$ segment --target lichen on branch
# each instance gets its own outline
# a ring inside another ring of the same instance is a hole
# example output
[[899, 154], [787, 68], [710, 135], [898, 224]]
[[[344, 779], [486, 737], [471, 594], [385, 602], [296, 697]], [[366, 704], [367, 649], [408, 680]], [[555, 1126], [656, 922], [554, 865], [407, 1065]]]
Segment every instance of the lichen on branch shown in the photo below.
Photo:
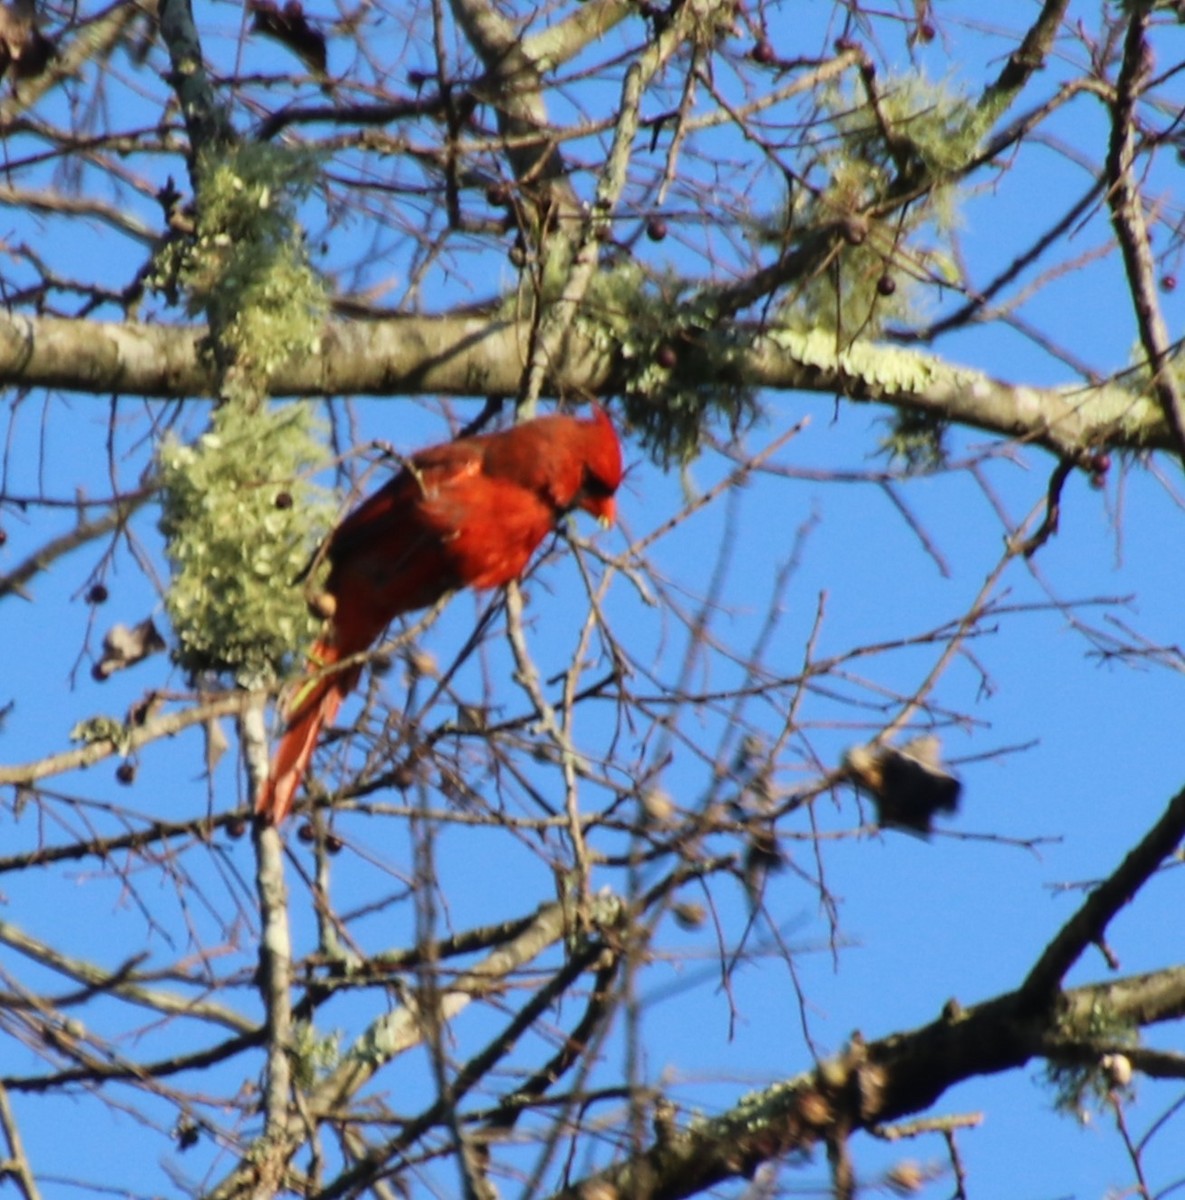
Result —
[[987, 120], [964, 95], [915, 71], [880, 79], [866, 63], [857, 85], [846, 81], [821, 88], [815, 99], [823, 115], [810, 168], [802, 180], [791, 180], [784, 211], [758, 228], [765, 240], [789, 246], [839, 222], [844, 234], [829, 262], [806, 278], [790, 279], [781, 319], [802, 329], [825, 329], [839, 334], [844, 341], [877, 336], [890, 322], [912, 318], [920, 284], [959, 282], [949, 235], [959, 222], [960, 180], [981, 147]]
[[270, 145], [216, 145], [200, 156], [194, 175], [197, 188], [196, 224], [192, 238], [175, 246], [172, 259], [160, 267], [184, 291], [190, 315], [205, 314], [210, 325], [210, 348], [220, 376], [219, 397], [208, 431], [190, 445], [166, 438], [159, 452], [163, 531], [174, 574], [165, 603], [175, 634], [174, 657], [192, 676], [227, 672], [241, 685], [267, 684], [283, 672], [286, 656], [313, 632], [300, 590], [291, 586], [306, 561], [316, 533], [329, 520], [325, 498], [306, 479], [325, 459], [308, 406], [265, 407], [271, 374], [283, 364], [318, 351], [327, 304], [324, 284], [309, 262], [296, 208], [316, 182], [318, 162], [313, 155]]
[[224, 403], [215, 410], [209, 431], [191, 445], [167, 438], [159, 453], [162, 506], [161, 526], [174, 575], [164, 601], [174, 632], [173, 657], [191, 676], [227, 672], [244, 687], [265, 684], [281, 675], [291, 650], [311, 637], [314, 629], [300, 589], [292, 586], [332, 513], [327, 496], [307, 480], [308, 473], [324, 463], [324, 453], [309, 406], [300, 403], [256, 411], [242, 404]]
[[324, 282], [311, 265], [296, 209], [316, 184], [321, 163], [317, 156], [285, 147], [256, 144], [227, 147], [220, 145], [200, 157], [195, 173], [197, 193], [195, 230], [191, 239], [173, 245], [154, 275], [158, 285], [180, 287], [190, 316], [204, 315], [209, 321], [213, 356], [223, 369], [222, 396], [257, 402], [267, 393], [266, 381], [280, 364], [318, 352], [328, 304]]
[[699, 451], [706, 425], [713, 420], [723, 420], [733, 431], [750, 423], [760, 414], [754, 389], [744, 384], [739, 366], [744, 354], [746, 338], [723, 336], [710, 296], [675, 278], [652, 279], [633, 262], [623, 262], [596, 275], [575, 326], [595, 347], [616, 357], [620, 390], [633, 435], [663, 467], [691, 460]]

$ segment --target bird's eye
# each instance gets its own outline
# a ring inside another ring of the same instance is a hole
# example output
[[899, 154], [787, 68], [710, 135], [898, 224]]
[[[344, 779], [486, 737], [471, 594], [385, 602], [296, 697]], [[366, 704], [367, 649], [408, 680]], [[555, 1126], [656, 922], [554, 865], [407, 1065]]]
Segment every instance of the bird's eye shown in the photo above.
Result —
[[603, 500], [611, 498], [615, 494], [616, 488], [607, 484], [604, 480], [594, 475], [586, 469], [584, 473], [581, 490], [583, 495], [590, 498]]

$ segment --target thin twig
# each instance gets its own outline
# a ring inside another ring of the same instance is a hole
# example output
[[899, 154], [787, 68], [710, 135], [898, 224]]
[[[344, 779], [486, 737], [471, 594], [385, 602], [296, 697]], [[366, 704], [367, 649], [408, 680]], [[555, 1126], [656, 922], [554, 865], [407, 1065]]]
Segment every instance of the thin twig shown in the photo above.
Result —
[[8, 1159], [0, 1163], [0, 1182], [6, 1177], [13, 1178], [26, 1200], [41, 1200], [35, 1177], [28, 1160], [6, 1089], [0, 1083], [0, 1127], [8, 1147]]
[[29, 763], [0, 767], [0, 786], [8, 784], [22, 785], [70, 771], [91, 766], [114, 754], [128, 754], [161, 738], [170, 737], [187, 728], [221, 716], [239, 714], [256, 700], [257, 694], [232, 689], [192, 708], [170, 714], [137, 727], [128, 728], [120, 739], [100, 738], [75, 750], [67, 751]]
[[119, 498], [112, 512], [94, 520], [80, 520], [73, 529], [51, 540], [36, 550], [10, 571], [0, 577], [0, 600], [12, 594], [27, 599], [26, 585], [39, 573], [46, 570], [53, 562], [90, 541], [115, 531], [125, 525], [135, 511], [144, 505], [155, 494], [150, 489]]
[[571, 709], [566, 710], [567, 721], [562, 729], [554, 708], [543, 693], [539, 677], [526, 644], [522, 623], [523, 610], [521, 590], [516, 582], [511, 582], [506, 590], [507, 632], [516, 665], [516, 679], [528, 693], [544, 728], [554, 741], [559, 752], [565, 784], [565, 807], [568, 836], [571, 842], [577, 877], [577, 894], [582, 912], [589, 895], [590, 865], [579, 808], [579, 793], [577, 783], [580, 760], [571, 740]]

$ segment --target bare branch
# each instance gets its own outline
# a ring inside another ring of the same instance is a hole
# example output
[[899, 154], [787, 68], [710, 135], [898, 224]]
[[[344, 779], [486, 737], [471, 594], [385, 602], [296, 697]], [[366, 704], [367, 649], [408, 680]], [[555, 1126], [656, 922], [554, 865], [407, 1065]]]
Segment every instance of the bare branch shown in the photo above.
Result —
[[1018, 993], [1027, 1004], [1037, 1008], [1052, 1002], [1065, 976], [1086, 950], [1102, 938], [1110, 922], [1123, 907], [1132, 901], [1147, 881], [1180, 844], [1185, 834], [1185, 789], [1172, 799], [1162, 816], [1112, 874], [1091, 892], [1084, 903], [1048, 946], [1030, 972]]
[[40, 1192], [28, 1160], [7, 1092], [0, 1083], [0, 1125], [8, 1150], [8, 1159], [0, 1162], [0, 1180], [8, 1177], [13, 1179], [26, 1200], [39, 1200]]
[[1142, 344], [1151, 376], [1151, 386], [1172, 430], [1177, 453], [1185, 466], [1185, 400], [1169, 363], [1173, 345], [1157, 299], [1155, 275], [1142, 194], [1135, 174], [1138, 125], [1136, 106], [1150, 72], [1149, 48], [1145, 39], [1154, 6], [1149, 0], [1136, 0], [1129, 6], [1130, 15], [1116, 97], [1112, 110], [1112, 132], [1107, 158], [1108, 198], [1117, 239], [1123, 255]]
[[203, 702], [197, 706], [175, 712], [142, 725], [125, 728], [121, 738], [100, 737], [75, 750], [63, 752], [37, 761], [15, 766], [0, 766], [0, 785], [25, 785], [69, 771], [89, 767], [116, 753], [128, 754], [162, 738], [170, 737], [185, 729], [221, 716], [240, 714], [251, 702], [251, 693], [231, 691]]

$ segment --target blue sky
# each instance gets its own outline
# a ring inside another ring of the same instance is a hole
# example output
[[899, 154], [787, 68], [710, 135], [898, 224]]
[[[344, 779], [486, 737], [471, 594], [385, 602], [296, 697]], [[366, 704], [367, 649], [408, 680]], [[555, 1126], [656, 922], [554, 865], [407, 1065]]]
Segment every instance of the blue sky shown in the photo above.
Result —
[[[1082, 895], [1074, 886], [1109, 873], [1180, 786], [1180, 667], [1101, 661], [1050, 600], [1085, 602], [1079, 616], [1103, 629], [1119, 618], [1156, 644], [1177, 644], [1184, 578], [1174, 534], [1181, 519], [1175, 468], [1161, 462], [1169, 487], [1139, 465], [1115, 464], [1101, 492], [1076, 475], [1067, 484], [1061, 530], [1029, 569], [1013, 562], [996, 594], [1004, 610], [942, 678], [935, 701], [966, 719], [943, 735], [965, 783], [963, 812], [932, 840], [857, 832], [862, 814], [849, 790], [816, 801], [814, 818], [831, 839], [820, 853], [838, 924], [831, 926], [816, 889], [791, 869], [771, 880], [765, 903], [793, 950], [818, 1049], [836, 1051], [855, 1028], [870, 1039], [932, 1020], [950, 995], [967, 1004], [1014, 987]], [[722, 545], [732, 565], [712, 626], [728, 646], [747, 648], [762, 623], [771, 583], [808, 522], [769, 663], [793, 675], [825, 596], [817, 656], [919, 634], [962, 616], [1001, 555], [1003, 532], [982, 482], [963, 470], [902, 484], [901, 494], [951, 569], [947, 578], [878, 486], [819, 478], [827, 469], [874, 470], [883, 411], [819, 397], [771, 396], [747, 443], [755, 448], [807, 415], [810, 423], [775, 458], [784, 475], [759, 477], [739, 493], [730, 519], [724, 502], [709, 507], [655, 546], [654, 562], [693, 610]], [[646, 1077], [666, 1080], [686, 1107], [719, 1112], [750, 1088], [810, 1065], [788, 968], [772, 954], [738, 972], [731, 1020], [710, 938], [668, 928], [643, 993], [656, 997], [645, 1018]], [[176, 955], [143, 912], [212, 941], [250, 911], [250, 848], [245, 840], [191, 853], [176, 886], [154, 868], [135, 872], [130, 890], [91, 865], [0, 879], [0, 917], [111, 967], [144, 950], [159, 964]], [[0, 758], [20, 762], [65, 748], [74, 721], [101, 712], [120, 714], [147, 688], [185, 685], [161, 657], [99, 687], [88, 675], [86, 606], [79, 597], [104, 545], [77, 552], [31, 586], [31, 601], [4, 601], [0, 702], [18, 700], [0, 732]], [[1130, 1184], [1132, 1172], [1105, 1114], [1086, 1126], [1056, 1113], [1033, 1065], [1006, 1078], [970, 1082], [941, 1100], [937, 1112], [983, 1110], [985, 1125], [958, 1138], [972, 1197], [1095, 1197]], [[91, 1117], [98, 1105], [14, 1097], [31, 1161], [54, 1176], [82, 1175], [135, 1191], [175, 1194], [169, 1173], [210, 1167], [207, 1150], [179, 1157], [128, 1114]], [[6, 496], [108, 494], [105, 449], [112, 408], [104, 398], [30, 399], [5, 407]], [[1028, 150], [966, 203], [959, 240], [971, 278], [981, 284], [1080, 194], [1088, 175], [1053, 144]], [[452, 928], [518, 914], [553, 892], [544, 862], [512, 838], [444, 830], [436, 851]], [[1114, 254], [1055, 281], [1024, 304], [1024, 319], [1104, 373], [1127, 365], [1136, 334]], [[51, 782], [52, 789], [168, 817], [239, 803], [243, 780], [229, 754], [207, 789], [199, 739], [193, 732], [141, 754], [135, 789], [117, 788], [111, 763]], [[333, 869], [341, 908], [396, 890], [411, 861], [397, 822], [346, 815], [337, 825], [348, 847]], [[617, 554], [721, 476], [722, 462], [708, 455], [683, 478], [658, 472], [633, 444], [621, 526], [599, 540]], [[1005, 379], [1045, 386], [1076, 381], [1070, 370], [1017, 330], [996, 324], [943, 340], [937, 351]], [[1113, 926], [1111, 941], [1126, 974], [1175, 962], [1179, 883], [1175, 872], [1156, 882]], [[629, 651], [668, 682], [677, 677], [686, 634], [669, 610], [646, 608], [619, 578], [608, 603]], [[828, 767], [896, 710], [870, 711], [817, 694], [804, 701], [790, 767], [814, 753]], [[531, 585], [532, 646], [544, 662], [563, 664], [582, 615], [572, 563], [556, 560]], [[907, 695], [928, 672], [941, 647], [896, 650], [856, 664], [836, 689], [864, 704], [888, 690]], [[358, 401], [356, 436], [384, 438], [405, 449], [442, 437], [444, 424], [419, 402]], [[950, 59], [964, 63], [969, 88], [998, 69], [1005, 40], [955, 18], [965, 5], [942, 12], [943, 42], [927, 53], [939, 75]], [[159, 611], [159, 596], [121, 543], [89, 641], [93, 650], [107, 625]], [[985, 464], [981, 475], [1016, 520], [1043, 496], [1052, 463], [1042, 454], [1022, 452]], [[70, 512], [0, 510], [9, 541], [0, 551], [0, 573], [73, 521]], [[117, 408], [120, 485], [129, 487], [145, 464], [145, 407], [131, 400]], [[889, 1148], [862, 1138], [854, 1153], [864, 1179], [902, 1157], [945, 1161], [939, 1139]], [[662, 775], [663, 788], [689, 808], [707, 784], [706, 766], [683, 749]], [[1052, 123], [1057, 137], [1100, 158], [1105, 130], [1086, 104]], [[461, 597], [424, 644], [446, 662], [473, 623], [473, 600]], [[413, 919], [407, 905], [358, 923], [368, 950], [406, 941]], [[683, 715], [682, 733], [710, 751], [725, 731], [719, 714], [706, 708]], [[1130, 1119], [1144, 1129], [1176, 1095], [1173, 1087], [1142, 1084]], [[1168, 1132], [1149, 1151], [1151, 1178], [1164, 1187], [1181, 1173]], [[424, 1062], [415, 1056], [379, 1080], [397, 1096], [423, 1088]], [[2, 821], [14, 847], [65, 835], [6, 812]], [[745, 898], [736, 884], [718, 883], [712, 894], [729, 929], [745, 920]], [[787, 1188], [828, 1189], [823, 1157], [782, 1174]], [[354, 1033], [370, 1010], [341, 1003], [326, 1009], [324, 1026]], [[1105, 214], [1096, 212], [1070, 243], [1069, 258], [1108, 238]], [[51, 977], [5, 949], [0, 966], [34, 987]], [[3, 1072], [36, 1071], [36, 1055], [4, 1039]], [[696, 673], [697, 687], [735, 683], [737, 670], [718, 660]], [[174, 1049], [169, 1029], [136, 1033], [128, 1052]], [[143, 512], [133, 527], [160, 572], [154, 512]], [[957, 462], [989, 442], [982, 434], [954, 431], [950, 451]], [[806, 840], [786, 842], [794, 867], [816, 873], [815, 849]], [[98, 234], [89, 250], [127, 273], [114, 239]], [[745, 716], [772, 737], [781, 713], [755, 703]], [[1080, 963], [1073, 982], [1106, 977], [1098, 957]], [[471, 1012], [458, 1025], [458, 1038], [480, 1038], [482, 1018]], [[1180, 1030], [1168, 1027], [1148, 1040], [1181, 1050]], [[791, 791], [810, 777], [789, 767], [777, 783]], [[359, 233], [345, 231], [337, 255], [357, 254]], [[1181, 49], [1179, 30], [1165, 32], [1164, 62]], [[1164, 297], [1171, 328], [1180, 329], [1179, 297]], [[309, 946], [308, 906], [298, 904], [298, 936]], [[46, 1197], [78, 1194], [67, 1183], [45, 1183]], [[628, 747], [644, 762], [653, 729]], [[596, 744], [609, 732], [592, 716], [586, 734]], [[1016, 26], [1033, 14], [1019, 5], [1003, 14]], [[606, 1078], [620, 1062], [621, 1045], [610, 1044]], [[676, 238], [649, 253], [679, 255]], [[1065, 66], [1050, 64], [1047, 92]], [[1004, 842], [1049, 838], [1031, 849]], [[928, 1194], [949, 1195], [949, 1175]], [[382, 685], [398, 695], [397, 672]]]

